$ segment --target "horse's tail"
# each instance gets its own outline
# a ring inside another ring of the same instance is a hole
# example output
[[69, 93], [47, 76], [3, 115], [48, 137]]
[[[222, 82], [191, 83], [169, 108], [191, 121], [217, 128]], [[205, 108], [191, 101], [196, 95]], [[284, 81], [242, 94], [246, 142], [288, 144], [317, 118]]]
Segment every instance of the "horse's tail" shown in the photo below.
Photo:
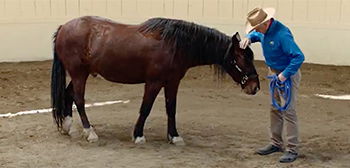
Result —
[[65, 104], [65, 98], [66, 78], [66, 74], [65, 69], [62, 63], [59, 59], [58, 54], [56, 50], [56, 42], [57, 34], [59, 33], [61, 26], [60, 26], [57, 31], [54, 35], [53, 50], [54, 55], [52, 67], [51, 82], [51, 101], [52, 111], [53, 117], [59, 130], [62, 126], [62, 122], [64, 118]]

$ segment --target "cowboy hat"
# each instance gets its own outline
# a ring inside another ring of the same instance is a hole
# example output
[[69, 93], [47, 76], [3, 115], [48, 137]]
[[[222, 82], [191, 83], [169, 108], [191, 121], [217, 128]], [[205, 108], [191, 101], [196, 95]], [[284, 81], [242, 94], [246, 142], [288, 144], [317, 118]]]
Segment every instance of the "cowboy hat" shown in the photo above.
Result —
[[274, 17], [275, 13], [275, 9], [273, 8], [255, 8], [247, 14], [246, 31], [247, 34], [257, 27], [258, 26], [269, 20]]

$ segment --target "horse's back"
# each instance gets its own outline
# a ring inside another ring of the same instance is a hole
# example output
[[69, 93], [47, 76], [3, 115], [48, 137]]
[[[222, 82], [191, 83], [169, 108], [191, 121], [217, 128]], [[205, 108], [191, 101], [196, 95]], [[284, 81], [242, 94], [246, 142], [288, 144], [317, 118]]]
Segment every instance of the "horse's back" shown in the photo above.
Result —
[[57, 51], [62, 59], [62, 57], [74, 57], [78, 56], [82, 61], [84, 63], [91, 63], [95, 57], [98, 57], [106, 51], [111, 46], [107, 43], [114, 43], [119, 41], [123, 41], [131, 36], [136, 33], [124, 33], [127, 31], [129, 32], [133, 30], [128, 27], [134, 27], [130, 25], [121, 24], [105, 18], [94, 16], [83, 16], [69, 21], [60, 27], [60, 29], [57, 34], [56, 40], [56, 47]]
[[[66, 41], [66, 42], [70, 40], [73, 41], [81, 41], [83, 37], [84, 38], [89, 38], [90, 35], [93, 35], [93, 33], [98, 34], [107, 33], [105, 32], [118, 27], [120, 28], [125, 27], [128, 25], [121, 24], [105, 18], [94, 16], [84, 16], [82, 17], [76, 18], [69, 21], [63, 25], [61, 27], [58, 33], [57, 37], [57, 41], [61, 40]], [[87, 42], [89, 41], [84, 41]]]
[[[105, 18], [89, 16], [85, 16], [79, 18], [73, 19], [62, 26], [58, 33], [56, 44], [57, 49], [62, 60], [66, 67], [73, 69], [81, 65], [86, 65], [88, 71], [92, 74], [99, 74], [103, 76], [108, 80], [125, 83], [143, 83], [148, 76], [157, 76], [163, 67], [166, 67], [169, 60], [165, 55], [168, 53], [159, 40], [148, 36], [139, 32], [139, 25], [128, 25], [115, 22]], [[133, 72], [129, 72], [132, 68]]]

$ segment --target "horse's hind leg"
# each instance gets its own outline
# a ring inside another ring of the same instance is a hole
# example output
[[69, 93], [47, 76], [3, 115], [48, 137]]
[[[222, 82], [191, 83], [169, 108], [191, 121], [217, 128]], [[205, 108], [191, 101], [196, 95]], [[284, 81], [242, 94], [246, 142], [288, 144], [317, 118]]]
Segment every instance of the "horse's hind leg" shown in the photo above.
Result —
[[71, 128], [73, 120], [72, 117], [72, 113], [73, 97], [74, 95], [72, 82], [70, 82], [67, 87], [65, 91], [65, 106], [66, 108], [64, 112], [64, 119], [62, 124], [62, 128], [63, 132], [64, 133], [69, 135], [70, 133]]
[[133, 136], [134, 141], [136, 144], [140, 144], [145, 143], [146, 140], [143, 134], [144, 125], [146, 120], [149, 115], [156, 97], [158, 97], [157, 96], [159, 92], [162, 87], [161, 83], [155, 82], [148, 82], [145, 84], [145, 88], [143, 100], [140, 110], [139, 117], [135, 126]]
[[165, 95], [166, 110], [168, 118], [168, 142], [176, 145], [185, 145], [184, 141], [183, 140], [179, 135], [176, 128], [176, 102], [178, 89], [179, 83], [181, 81], [171, 81], [173, 82], [168, 82], [164, 89]]
[[98, 139], [98, 137], [94, 131], [93, 127], [91, 126], [85, 111], [85, 101], [84, 99], [86, 82], [88, 75], [87, 73], [86, 75], [80, 76], [76, 77], [78, 78], [73, 78], [73, 76], [72, 75], [72, 80], [74, 95], [74, 101], [77, 107], [78, 112], [80, 116], [84, 129], [84, 135], [86, 139], [90, 142], [96, 142]]

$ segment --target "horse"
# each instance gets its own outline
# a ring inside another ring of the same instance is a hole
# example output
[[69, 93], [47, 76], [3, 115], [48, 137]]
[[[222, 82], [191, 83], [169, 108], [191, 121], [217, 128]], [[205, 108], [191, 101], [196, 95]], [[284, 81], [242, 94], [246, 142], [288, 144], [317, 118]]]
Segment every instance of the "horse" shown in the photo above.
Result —
[[[86, 82], [89, 75], [94, 76], [100, 75], [108, 81], [126, 84], [136, 84], [145, 83], [143, 99], [139, 112], [139, 116], [133, 131], [133, 142], [137, 144], [146, 142], [143, 132], [145, 122], [151, 110], [156, 97], [162, 88], [164, 87], [166, 111], [168, 119], [167, 137], [169, 142], [173, 144], [183, 144], [183, 140], [176, 129], [176, 106], [178, 87], [187, 70], [193, 67], [204, 65], [212, 65], [220, 75], [228, 73], [235, 83], [239, 84], [244, 92], [251, 95], [256, 94], [260, 87], [258, 75], [254, 66], [254, 54], [250, 48], [243, 49], [239, 48], [240, 37], [238, 32], [231, 37], [215, 29], [182, 20], [165, 18], [152, 18], [138, 25], [131, 25], [119, 23], [105, 18], [94, 16], [84, 16], [72, 20], [59, 27], [53, 36], [53, 59], [51, 79], [51, 100], [53, 117], [59, 131], [63, 133], [69, 133], [72, 123], [72, 104], [75, 103], [82, 122], [85, 138], [90, 142], [96, 142], [98, 138], [86, 115], [84, 97]], [[71, 81], [66, 85], [66, 72], [70, 75]]]

